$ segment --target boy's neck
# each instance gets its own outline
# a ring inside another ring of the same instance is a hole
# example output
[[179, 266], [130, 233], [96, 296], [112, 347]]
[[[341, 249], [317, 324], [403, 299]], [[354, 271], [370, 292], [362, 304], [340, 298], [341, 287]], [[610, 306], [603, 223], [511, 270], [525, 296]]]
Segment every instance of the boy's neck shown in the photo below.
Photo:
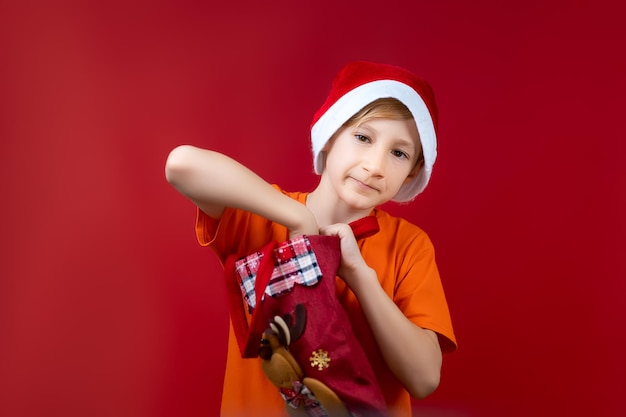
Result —
[[332, 194], [324, 193], [322, 189], [318, 186], [315, 190], [307, 195], [306, 202], [306, 206], [314, 215], [319, 227], [324, 227], [332, 224], [343, 223], [347, 224], [351, 222], [367, 216], [371, 213], [372, 209], [364, 210], [356, 210], [348, 206], [342, 201], [338, 199], [336, 195]]

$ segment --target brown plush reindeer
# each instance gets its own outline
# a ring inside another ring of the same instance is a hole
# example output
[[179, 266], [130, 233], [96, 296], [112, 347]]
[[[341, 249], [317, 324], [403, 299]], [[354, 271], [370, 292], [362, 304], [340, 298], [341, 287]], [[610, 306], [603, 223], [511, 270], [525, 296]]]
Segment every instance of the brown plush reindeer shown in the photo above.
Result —
[[274, 317], [262, 337], [259, 355], [262, 359], [262, 369], [267, 378], [277, 387], [285, 400], [287, 413], [292, 417], [324, 416], [335, 417], [347, 417], [351, 415], [339, 397], [329, 387], [319, 380], [305, 376], [300, 366], [289, 351], [289, 345], [301, 336], [306, 325], [306, 311], [302, 303], [295, 306], [294, 315], [288, 314]]

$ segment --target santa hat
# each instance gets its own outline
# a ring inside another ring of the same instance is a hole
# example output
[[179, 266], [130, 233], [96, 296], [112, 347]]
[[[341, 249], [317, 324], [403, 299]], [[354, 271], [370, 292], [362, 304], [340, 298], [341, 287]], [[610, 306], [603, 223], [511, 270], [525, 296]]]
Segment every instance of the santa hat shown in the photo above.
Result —
[[315, 113], [311, 126], [311, 135], [315, 172], [320, 175], [324, 166], [324, 156], [320, 152], [336, 131], [355, 114], [368, 104], [380, 98], [395, 98], [404, 104], [412, 114], [417, 126], [424, 155], [424, 166], [413, 180], [403, 185], [393, 200], [400, 202], [410, 201], [424, 190], [430, 178], [437, 153], [437, 108], [432, 89], [426, 81], [399, 67], [385, 64], [366, 62], [353, 62], [342, 68], [333, 81], [330, 93], [321, 108]]

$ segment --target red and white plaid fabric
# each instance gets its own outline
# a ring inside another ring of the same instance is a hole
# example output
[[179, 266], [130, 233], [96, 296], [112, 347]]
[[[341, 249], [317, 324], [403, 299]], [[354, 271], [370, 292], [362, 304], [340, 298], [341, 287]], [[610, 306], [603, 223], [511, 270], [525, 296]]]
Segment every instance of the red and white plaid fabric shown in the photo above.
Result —
[[304, 409], [309, 417], [328, 417], [328, 413], [326, 411], [306, 385], [305, 385], [300, 381], [294, 381], [292, 384], [293, 389], [282, 388], [278, 390], [289, 407], [296, 409], [302, 405]]
[[[322, 273], [308, 239], [305, 235], [280, 244], [274, 251], [275, 258], [274, 270], [264, 293], [270, 296], [277, 296], [291, 290], [296, 283], [305, 286], [315, 285], [322, 278]], [[245, 300], [252, 310], [256, 305], [256, 298], [255, 289], [256, 275], [263, 255], [260, 251], [235, 262], [235, 270], [240, 279], [239, 283]]]

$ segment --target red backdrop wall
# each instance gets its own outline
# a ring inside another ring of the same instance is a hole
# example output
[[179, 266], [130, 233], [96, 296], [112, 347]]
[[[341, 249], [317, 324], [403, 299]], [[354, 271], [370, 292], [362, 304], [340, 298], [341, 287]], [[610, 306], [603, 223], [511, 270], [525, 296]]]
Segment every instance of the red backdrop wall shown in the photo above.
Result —
[[193, 232], [194, 207], [167, 185], [162, 171], [168, 151], [183, 142], [213, 148], [237, 157], [267, 179], [290, 189], [310, 189], [315, 183], [310, 160], [307, 128], [314, 111], [324, 98], [333, 75], [347, 60], [359, 59], [383, 61], [408, 67], [432, 81], [440, 108], [440, 154], [429, 189], [412, 205], [388, 208], [425, 228], [434, 241], [460, 347], [444, 361], [442, 384], [436, 394], [414, 405], [421, 416], [616, 416], [623, 410], [626, 276], [625, 249], [626, 176], [624, 115], [626, 84], [625, 34], [616, 2], [593, 1], [491, 2], [392, 1], [383, 6], [374, 2], [190, 2], [22, 2], [0, 1], [0, 154], [2, 246], [0, 257], [0, 416], [211, 416], [217, 414], [224, 360], [227, 319], [220, 268], [210, 252], [197, 246]]

